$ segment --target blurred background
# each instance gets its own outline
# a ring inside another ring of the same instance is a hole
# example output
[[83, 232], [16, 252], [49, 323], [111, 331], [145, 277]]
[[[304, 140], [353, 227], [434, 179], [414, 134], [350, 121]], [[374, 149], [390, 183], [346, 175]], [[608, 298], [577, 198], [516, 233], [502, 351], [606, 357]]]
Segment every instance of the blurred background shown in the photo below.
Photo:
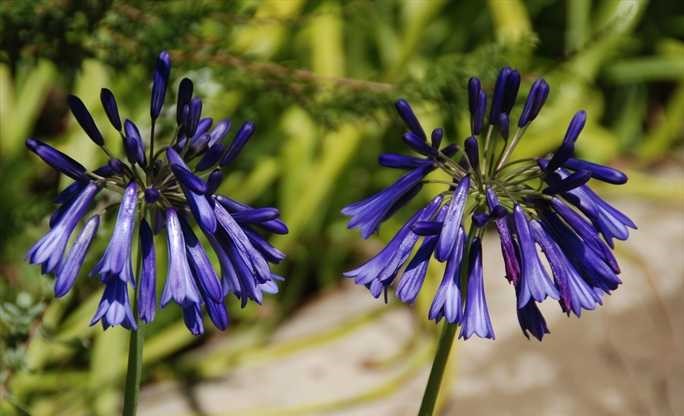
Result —
[[[129, 334], [123, 330], [87, 326], [101, 294], [100, 285], [83, 275], [69, 297], [54, 301], [51, 280], [23, 262], [24, 253], [45, 230], [53, 196], [69, 183], [24, 149], [24, 139], [36, 135], [94, 168], [103, 159], [67, 111], [66, 94], [80, 95], [115, 148], [119, 142], [98, 102], [101, 86], [115, 92], [122, 114], [147, 129], [151, 69], [160, 50], [172, 53], [172, 96], [181, 77], [191, 76], [209, 117], [255, 121], [258, 130], [220, 189], [224, 194], [249, 203], [279, 207], [292, 232], [271, 241], [289, 256], [276, 272], [288, 277], [280, 293], [258, 308], [229, 301], [232, 324], [225, 334], [211, 329], [198, 339], [187, 332], [176, 308], [166, 308], [146, 330], [141, 415], [415, 415], [427, 376], [437, 329], [425, 316], [441, 272], [436, 264], [416, 305], [385, 304], [344, 280], [340, 274], [373, 255], [413, 210], [406, 208], [366, 242], [347, 228], [340, 207], [382, 189], [397, 178], [397, 173], [376, 165], [380, 151], [406, 152], [399, 138], [403, 128], [393, 109], [394, 99], [408, 98], [426, 128], [444, 127], [447, 141], [460, 142], [467, 136], [467, 77], [478, 74], [490, 92], [499, 67], [510, 64], [523, 74], [522, 93], [541, 75], [552, 85], [549, 100], [518, 148], [519, 156], [541, 155], [557, 146], [574, 111], [586, 108], [590, 118], [578, 144], [583, 158], [619, 167], [631, 176], [627, 185], [597, 190], [633, 218], [640, 228], [628, 242], [617, 244], [625, 283], [601, 308], [578, 319], [565, 317], [554, 304], [544, 310], [552, 333], [541, 343], [527, 341], [517, 328], [513, 291], [504, 278], [496, 240], [485, 241], [485, 280], [497, 340], [456, 343], [440, 404], [440, 414], [563, 415], [684, 415], [684, 279], [684, 2], [663, 0], [476, 0], [453, 2], [442, 0], [274, 0], [268, 1], [4, 0], [0, 10], [0, 415], [111, 415], [119, 412]], [[419, 204], [432, 194], [428, 188], [415, 203]]]

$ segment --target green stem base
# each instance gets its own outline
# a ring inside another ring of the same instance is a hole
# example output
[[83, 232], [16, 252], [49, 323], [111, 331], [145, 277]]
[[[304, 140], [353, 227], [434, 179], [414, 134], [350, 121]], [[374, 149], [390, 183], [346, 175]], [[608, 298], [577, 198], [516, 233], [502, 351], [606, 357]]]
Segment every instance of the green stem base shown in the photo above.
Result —
[[437, 349], [422, 401], [418, 416], [432, 416], [435, 408], [442, 380], [446, 367], [453, 342], [458, 326], [444, 322], [443, 329], [437, 347]]
[[136, 413], [142, 374], [142, 363], [143, 339], [142, 326], [139, 325], [137, 331], [130, 331], [130, 338], [128, 360], [128, 365], [126, 377], [123, 414], [125, 416], [134, 416]]

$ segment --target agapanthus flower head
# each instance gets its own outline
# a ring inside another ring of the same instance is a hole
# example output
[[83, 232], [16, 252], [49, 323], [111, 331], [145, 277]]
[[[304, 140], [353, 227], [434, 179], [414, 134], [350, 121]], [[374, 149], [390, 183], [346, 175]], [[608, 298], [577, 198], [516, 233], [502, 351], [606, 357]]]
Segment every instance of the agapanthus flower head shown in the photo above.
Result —
[[[104, 212], [118, 207], [118, 213], [107, 248], [90, 272], [90, 276], [97, 276], [104, 286], [102, 299], [91, 323], [101, 322], [104, 328], [117, 324], [136, 331], [139, 321], [153, 322], [158, 304], [163, 307], [172, 302], [179, 304], [188, 329], [197, 336], [204, 331], [203, 308], [217, 328], [224, 330], [230, 323], [224, 298], [231, 293], [240, 299], [243, 307], [250, 299], [261, 303], [264, 293], [276, 293], [282, 278], [271, 272], [269, 263], [279, 263], [286, 256], [268, 243], [265, 233], [286, 234], [288, 230], [275, 208], [254, 208], [217, 193], [223, 178], [222, 168], [237, 157], [255, 130], [253, 122], [245, 122], [230, 143], [226, 141], [231, 125], [229, 118], [214, 124], [211, 118], [202, 118], [202, 100], [193, 95], [193, 84], [187, 77], [181, 81], [177, 92], [176, 133], [155, 151], [155, 123], [164, 121], [163, 106], [170, 80], [171, 60], [168, 52], [162, 52], [156, 62], [152, 83], [149, 130], [127, 118], [123, 122], [113, 92], [102, 88], [100, 99], [108, 119], [121, 138], [127, 164], [112, 154], [98, 126], [83, 102], [76, 96], [68, 96], [68, 104], [77, 121], [91, 140], [104, 151], [108, 159], [104, 165], [91, 170], [49, 145], [33, 138], [26, 140], [27, 147], [53, 168], [75, 180], [56, 197], [58, 207], [50, 219], [50, 230], [28, 251], [27, 260], [33, 264], [40, 264], [43, 273], [55, 276], [55, 296], [65, 296], [73, 286], [97, 233]], [[160, 299], [156, 292], [157, 271], [154, 238], [164, 228], [166, 232], [168, 268]], [[216, 253], [220, 264], [220, 273], [215, 270], [197, 234], [203, 234]], [[83, 225], [69, 248], [70, 239], [81, 221]], [[84, 221], [92, 208], [95, 213]]]
[[[438, 128], [438, 139], [428, 143], [424, 128], [407, 100], [397, 100], [396, 108], [407, 129], [401, 138], [417, 155], [383, 154], [378, 159], [382, 166], [406, 171], [396, 182], [378, 193], [344, 208], [342, 213], [351, 217], [348, 227], [359, 228], [364, 239], [377, 232], [381, 224], [417, 195], [425, 183], [444, 184], [444, 190], [414, 214], [380, 252], [363, 265], [344, 274], [367, 288], [377, 298], [397, 280], [396, 295], [402, 302], [411, 303], [416, 299], [425, 280], [431, 258], [447, 264], [429, 311], [429, 319], [461, 325], [460, 338], [475, 336], [495, 339], [486, 299], [486, 273], [483, 269], [482, 238], [490, 223], [499, 236], [506, 277], [514, 288], [518, 318], [523, 334], [541, 339], [549, 330], [537, 304], [550, 299], [557, 301], [563, 312], [579, 316], [583, 310], [592, 310], [602, 303], [602, 297], [618, 288], [620, 268], [612, 252], [614, 239], [625, 240], [636, 225], [624, 214], [597, 195], [589, 186], [592, 180], [615, 184], [624, 184], [628, 177], [616, 169], [575, 158], [575, 145], [588, 118], [585, 111], [575, 113], [557, 150], [550, 155], [532, 159], [508, 160], [528, 127], [538, 116], [549, 94], [549, 85], [542, 78], [534, 81], [515, 124], [513, 120], [521, 78], [518, 71], [505, 66], [499, 73], [489, 101], [482, 82], [475, 77], [469, 79], [467, 88], [470, 117], [470, 135], [462, 141], [443, 146], [443, 130]], [[439, 169], [452, 180], [431, 179], [430, 174]]]

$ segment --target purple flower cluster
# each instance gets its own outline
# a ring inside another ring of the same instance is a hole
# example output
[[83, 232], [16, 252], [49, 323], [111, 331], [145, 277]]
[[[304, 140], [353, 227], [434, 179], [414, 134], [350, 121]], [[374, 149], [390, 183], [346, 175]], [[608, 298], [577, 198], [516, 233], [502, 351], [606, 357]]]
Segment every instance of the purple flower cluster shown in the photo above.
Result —
[[407, 101], [398, 100], [396, 107], [408, 130], [402, 138], [419, 156], [384, 154], [378, 159], [381, 165], [407, 172], [395, 183], [378, 193], [344, 208], [341, 212], [350, 217], [349, 228], [359, 228], [364, 239], [378, 231], [379, 225], [412, 199], [426, 182], [445, 183], [427, 178], [432, 171], [441, 170], [451, 178], [446, 189], [413, 215], [375, 257], [345, 275], [366, 286], [374, 297], [379, 297], [396, 279], [396, 297], [409, 304], [415, 300], [424, 282], [431, 257], [446, 263], [444, 275], [434, 296], [429, 312], [429, 319], [461, 325], [460, 337], [466, 339], [474, 335], [495, 339], [486, 301], [483, 274], [481, 239], [488, 224], [493, 224], [499, 236], [507, 278], [515, 289], [518, 319], [523, 333], [541, 339], [549, 330], [537, 304], [548, 298], [557, 300], [563, 312], [580, 316], [582, 310], [594, 310], [620, 284], [618, 263], [612, 253], [613, 239], [628, 239], [628, 228], [637, 228], [631, 220], [596, 194], [586, 183], [591, 179], [616, 184], [624, 184], [628, 178], [619, 170], [575, 158], [574, 145], [586, 122], [586, 112], [579, 111], [571, 121], [561, 145], [549, 158], [523, 159], [508, 162], [508, 158], [530, 124], [538, 115], [548, 96], [550, 86], [541, 78], [532, 84], [518, 119], [516, 131], [510, 134], [511, 113], [516, 101], [521, 78], [517, 70], [506, 67], [501, 70], [495, 84], [487, 123], [487, 96], [478, 78], [470, 78], [468, 86], [471, 136], [465, 139], [462, 148], [454, 144], [442, 146], [443, 129], [433, 129], [429, 142], [426, 134]]
[[[49, 220], [50, 229], [27, 253], [29, 263], [41, 265], [42, 273], [55, 276], [55, 297], [62, 297], [72, 288], [96, 234], [103, 214], [112, 207], [119, 206], [116, 222], [107, 247], [89, 275], [98, 277], [106, 288], [91, 324], [101, 322], [104, 329], [117, 324], [136, 331], [138, 321], [153, 322], [157, 308], [155, 235], [166, 229], [168, 269], [160, 300], [162, 308], [172, 301], [181, 307], [186, 325], [194, 335], [204, 333], [202, 307], [217, 328], [223, 330], [230, 324], [225, 302], [227, 294], [234, 294], [244, 307], [250, 299], [261, 304], [264, 293], [276, 293], [282, 277], [271, 272], [269, 263], [279, 263], [286, 256], [268, 242], [263, 233], [287, 234], [288, 230], [275, 208], [256, 208], [216, 193], [224, 176], [222, 169], [233, 162], [254, 132], [254, 124], [248, 121], [240, 127], [232, 141], [226, 141], [232, 123], [228, 118], [215, 123], [210, 117], [201, 118], [202, 101], [193, 95], [193, 83], [185, 77], [179, 84], [176, 107], [176, 131], [169, 144], [154, 152], [155, 126], [163, 108], [171, 67], [169, 54], [163, 51], [157, 60], [153, 76], [150, 111], [151, 121], [150, 138], [147, 147], [138, 126], [129, 119], [121, 120], [114, 94], [108, 89], [101, 90], [101, 101], [109, 122], [120, 134], [127, 161], [116, 158], [107, 146], [103, 136], [84, 103], [76, 96], [69, 96], [68, 103], [75, 118], [88, 136], [108, 156], [108, 163], [91, 171], [73, 159], [45, 143], [33, 138], [26, 140], [27, 147], [56, 170], [75, 180], [56, 197], [58, 207]], [[212, 247], [220, 265], [220, 273], [216, 272], [197, 234], [198, 230]], [[68, 250], [69, 240], [81, 221], [83, 225]], [[129, 293], [131, 287], [136, 293], [135, 313]], [[86, 219], [93, 205], [95, 211]], [[137, 236], [137, 250], [132, 250]], [[133, 257], [138, 258], [134, 270]]]

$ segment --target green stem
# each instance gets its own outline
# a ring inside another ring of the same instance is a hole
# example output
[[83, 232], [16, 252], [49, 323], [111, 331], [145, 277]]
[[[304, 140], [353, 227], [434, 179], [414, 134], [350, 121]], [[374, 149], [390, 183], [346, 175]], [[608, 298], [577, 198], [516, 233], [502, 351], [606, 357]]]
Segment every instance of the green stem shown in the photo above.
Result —
[[458, 326], [454, 324], [450, 324], [445, 322], [441, 333], [432, 367], [422, 400], [418, 416], [432, 416], [434, 411], [442, 380], [446, 367], [453, 342]]
[[[138, 312], [137, 301], [139, 294], [140, 282], [140, 278], [142, 271], [142, 248], [139, 244], [136, 264], [136, 268], [138, 275], [138, 283], [134, 291], [133, 304], [133, 314], [137, 330], [130, 330], [130, 336], [128, 358], [124, 397], [123, 416], [135, 416], [136, 413], [142, 375], [143, 353], [143, 342], [144, 338], [143, 329], [138, 318]], [[145, 217], [145, 207], [143, 203], [141, 219]]]
[[[426, 387], [424, 393], [419, 411], [418, 416], [432, 416], [434, 412], [442, 381], [458, 325], [445, 322], [437, 346], [435, 356]], [[469, 268], [468, 261], [471, 243], [474, 238], [482, 229], [477, 228], [474, 223], [471, 223], [461, 262], [460, 286], [463, 300], [467, 294], [464, 289], [467, 287], [467, 272]]]

